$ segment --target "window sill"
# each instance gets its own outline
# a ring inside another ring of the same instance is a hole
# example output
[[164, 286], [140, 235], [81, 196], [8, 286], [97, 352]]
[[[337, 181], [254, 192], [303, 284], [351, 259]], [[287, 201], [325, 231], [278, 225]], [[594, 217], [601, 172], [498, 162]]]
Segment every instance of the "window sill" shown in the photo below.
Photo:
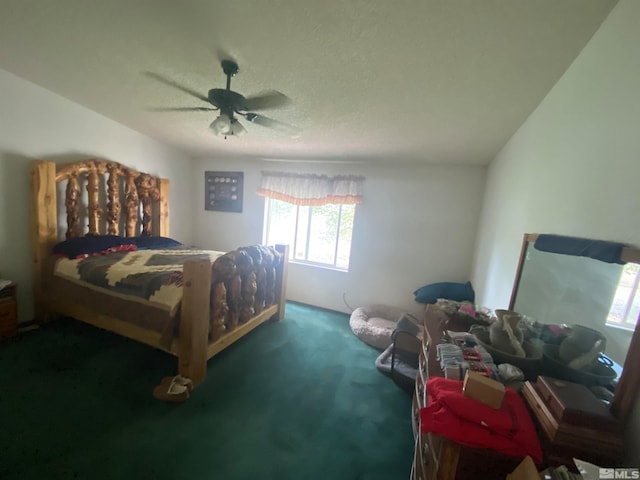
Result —
[[349, 271], [348, 269], [344, 269], [324, 264], [309, 262], [297, 260], [291, 259], [293, 260], [289, 260], [289, 263], [303, 266], [308, 267], [317, 268], [343, 273], [348, 273]]
[[613, 329], [626, 331], [632, 333], [634, 332], [635, 328], [636, 327], [620, 325], [611, 323], [605, 323], [605, 326]]

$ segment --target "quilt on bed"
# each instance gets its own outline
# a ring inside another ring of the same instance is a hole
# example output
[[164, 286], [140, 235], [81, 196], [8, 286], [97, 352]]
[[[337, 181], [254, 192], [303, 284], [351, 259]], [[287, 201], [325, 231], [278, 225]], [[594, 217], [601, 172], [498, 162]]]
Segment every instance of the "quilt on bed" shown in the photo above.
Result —
[[140, 250], [125, 252], [118, 252], [77, 259], [62, 258], [57, 261], [54, 270], [54, 275], [94, 288], [106, 290], [115, 295], [136, 301], [150, 303], [168, 310], [172, 316], [179, 306], [182, 297], [183, 263], [188, 260], [197, 260], [208, 259], [212, 261], [225, 253], [215, 251], [180, 249], [166, 249], [162, 250]]

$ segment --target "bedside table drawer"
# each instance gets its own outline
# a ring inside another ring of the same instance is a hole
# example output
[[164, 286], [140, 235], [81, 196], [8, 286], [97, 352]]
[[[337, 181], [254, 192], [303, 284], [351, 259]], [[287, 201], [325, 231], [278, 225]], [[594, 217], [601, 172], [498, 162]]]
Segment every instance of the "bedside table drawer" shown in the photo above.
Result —
[[14, 335], [17, 331], [17, 302], [12, 299], [0, 301], [0, 336], [4, 337]]

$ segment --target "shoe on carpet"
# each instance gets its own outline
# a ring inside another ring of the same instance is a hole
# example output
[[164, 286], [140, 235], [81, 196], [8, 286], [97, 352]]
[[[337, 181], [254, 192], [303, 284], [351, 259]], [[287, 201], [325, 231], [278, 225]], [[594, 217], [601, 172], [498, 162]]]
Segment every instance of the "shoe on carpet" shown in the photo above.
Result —
[[168, 385], [172, 383], [172, 382], [182, 386], [185, 386], [190, 393], [193, 389], [193, 383], [191, 379], [182, 376], [179, 374], [170, 378], [169, 376], [163, 378], [160, 383]]
[[163, 401], [175, 403], [181, 403], [185, 401], [189, 398], [189, 390], [187, 386], [181, 385], [172, 379], [169, 383], [162, 382], [153, 389], [153, 396], [158, 399]]

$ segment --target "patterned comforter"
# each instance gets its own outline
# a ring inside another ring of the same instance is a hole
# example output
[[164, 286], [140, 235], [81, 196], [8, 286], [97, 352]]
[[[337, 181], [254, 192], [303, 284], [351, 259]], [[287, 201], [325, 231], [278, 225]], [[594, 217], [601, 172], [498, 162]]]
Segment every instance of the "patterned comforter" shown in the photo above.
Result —
[[147, 303], [166, 309], [173, 315], [178, 309], [182, 296], [182, 284], [183, 280], [182, 265], [187, 260], [195, 260], [208, 259], [213, 262], [217, 258], [225, 253], [215, 251], [174, 249], [164, 250], [139, 250], [127, 252], [118, 252], [79, 259], [70, 259], [62, 258], [57, 261], [54, 270], [54, 275], [131, 300]]

